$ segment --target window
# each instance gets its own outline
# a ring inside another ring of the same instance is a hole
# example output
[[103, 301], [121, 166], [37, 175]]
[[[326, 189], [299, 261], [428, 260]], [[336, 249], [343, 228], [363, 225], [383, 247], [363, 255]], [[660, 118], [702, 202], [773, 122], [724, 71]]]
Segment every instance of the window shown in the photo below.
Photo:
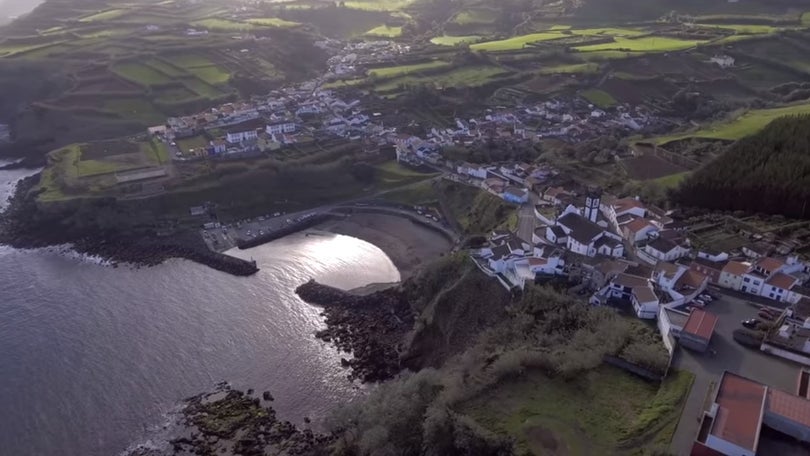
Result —
[[775, 296], [774, 295], [774, 293], [770, 293], [770, 295], [769, 295], [772, 300]]
[[749, 283], [750, 281], [751, 280], [747, 277], [746, 277], [742, 280], [746, 283]]

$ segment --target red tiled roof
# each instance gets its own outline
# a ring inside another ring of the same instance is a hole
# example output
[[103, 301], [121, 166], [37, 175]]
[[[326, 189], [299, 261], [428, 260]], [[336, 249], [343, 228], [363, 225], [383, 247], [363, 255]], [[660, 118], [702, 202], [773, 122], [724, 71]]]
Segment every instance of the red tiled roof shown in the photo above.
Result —
[[539, 258], [533, 257], [528, 259], [528, 264], [531, 266], [539, 266], [546, 265], [549, 261], [545, 258]]
[[748, 264], [736, 261], [729, 261], [727, 265], [723, 268], [722, 272], [728, 273], [733, 275], [740, 276], [748, 272], [750, 268]]
[[617, 213], [619, 212], [633, 208], [638, 208], [645, 209], [645, 206], [639, 201], [633, 198], [623, 198], [613, 202], [613, 206]]
[[718, 389], [716, 401], [719, 407], [710, 434], [741, 447], [755, 451], [758, 443], [764, 403], [766, 396], [766, 387], [758, 383], [726, 371], [723, 376]]
[[626, 287], [640, 287], [649, 285], [648, 279], [624, 273], [619, 273], [614, 280], [615, 284]]
[[796, 284], [798, 280], [793, 277], [783, 273], [776, 273], [771, 278], [766, 281], [766, 284], [774, 286], [785, 290], [789, 290], [792, 286]]
[[699, 288], [707, 278], [705, 274], [689, 269], [679, 278], [675, 285], [676, 289], [680, 289], [682, 287], [689, 287], [695, 289]]
[[804, 426], [810, 427], [810, 400], [791, 394], [782, 391], [769, 388], [768, 393], [767, 412], [780, 415]]
[[784, 265], [783, 261], [775, 258], [769, 257], [764, 257], [757, 261], [756, 265], [764, 270], [772, 272], [777, 270]]
[[632, 292], [638, 302], [642, 303], [657, 302], [658, 298], [653, 290], [648, 286], [637, 286], [632, 288]]
[[705, 311], [701, 309], [693, 309], [682, 331], [684, 333], [689, 333], [707, 340], [711, 339], [714, 330], [718, 319], [714, 314]]
[[630, 232], [637, 233], [645, 228], [650, 226], [654, 227], [651, 222], [645, 219], [641, 218], [636, 218], [625, 225], [625, 226]]

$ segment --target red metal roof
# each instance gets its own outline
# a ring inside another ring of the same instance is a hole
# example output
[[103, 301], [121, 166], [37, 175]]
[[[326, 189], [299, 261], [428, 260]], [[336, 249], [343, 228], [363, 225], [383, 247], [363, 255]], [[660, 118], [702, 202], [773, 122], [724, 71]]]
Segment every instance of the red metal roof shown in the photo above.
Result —
[[740, 447], [756, 451], [761, 424], [766, 393], [766, 387], [758, 383], [727, 371], [723, 376], [719, 386], [716, 401], [719, 407], [710, 433], [715, 436]]
[[710, 340], [716, 325], [718, 318], [713, 314], [700, 309], [695, 308], [691, 312], [682, 332], [698, 336], [706, 340]]

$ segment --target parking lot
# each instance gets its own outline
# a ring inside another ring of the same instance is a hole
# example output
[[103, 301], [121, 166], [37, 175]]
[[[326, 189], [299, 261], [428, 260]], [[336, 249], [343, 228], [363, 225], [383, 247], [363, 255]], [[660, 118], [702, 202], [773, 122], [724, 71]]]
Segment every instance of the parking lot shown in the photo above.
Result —
[[709, 390], [724, 371], [730, 371], [788, 392], [794, 392], [800, 365], [756, 350], [747, 348], [734, 341], [732, 332], [742, 327], [741, 321], [756, 317], [760, 308], [750, 303], [746, 297], [737, 295], [733, 296], [713, 291], [720, 298], [708, 304], [704, 309], [718, 316], [718, 323], [710, 345], [710, 352], [703, 354], [692, 352], [681, 348], [676, 353], [673, 363], [673, 368], [686, 370], [695, 374], [696, 378], [672, 443], [672, 451], [676, 454], [688, 454], [697, 432], [699, 421]]
[[266, 216], [262, 216], [251, 219], [246, 219], [230, 225], [224, 226], [212, 227], [201, 231], [204, 240], [212, 250], [219, 251], [225, 251], [237, 246], [238, 240], [248, 240], [279, 229], [285, 226], [301, 220], [315, 212], [305, 212], [290, 214], [277, 212]]

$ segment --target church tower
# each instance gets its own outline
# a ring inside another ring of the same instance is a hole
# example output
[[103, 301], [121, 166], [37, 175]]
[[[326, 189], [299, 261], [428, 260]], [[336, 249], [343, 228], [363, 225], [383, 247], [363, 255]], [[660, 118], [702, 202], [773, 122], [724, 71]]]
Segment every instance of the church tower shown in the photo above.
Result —
[[602, 190], [598, 187], [589, 187], [586, 197], [584, 212], [584, 217], [595, 223], [597, 222], [599, 216]]

